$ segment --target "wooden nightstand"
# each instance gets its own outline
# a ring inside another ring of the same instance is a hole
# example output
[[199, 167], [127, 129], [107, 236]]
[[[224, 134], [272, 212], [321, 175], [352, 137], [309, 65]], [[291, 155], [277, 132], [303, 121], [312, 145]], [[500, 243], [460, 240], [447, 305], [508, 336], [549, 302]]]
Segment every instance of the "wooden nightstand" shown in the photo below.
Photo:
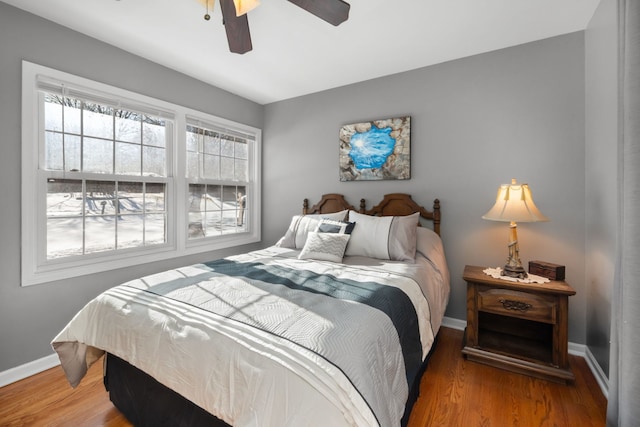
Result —
[[526, 284], [497, 279], [483, 273], [484, 267], [466, 266], [463, 277], [467, 284], [467, 326], [465, 332], [465, 343], [462, 352], [467, 359], [516, 372], [554, 381], [564, 383], [575, 379], [568, 362], [568, 297], [576, 293], [572, 287], [563, 281], [553, 281], [543, 284], [534, 283]]

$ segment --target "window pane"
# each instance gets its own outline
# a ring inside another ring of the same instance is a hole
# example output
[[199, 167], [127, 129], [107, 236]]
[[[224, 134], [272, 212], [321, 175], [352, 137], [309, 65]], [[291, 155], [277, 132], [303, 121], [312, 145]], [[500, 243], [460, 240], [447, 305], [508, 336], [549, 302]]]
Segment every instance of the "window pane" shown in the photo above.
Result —
[[236, 232], [236, 223], [237, 219], [236, 216], [235, 211], [230, 211], [226, 210], [222, 212], [222, 225], [221, 230], [223, 234], [230, 234]]
[[149, 145], [159, 147], [166, 147], [166, 139], [165, 122], [159, 119], [153, 118], [148, 116], [144, 116], [143, 121], [143, 145]]
[[221, 167], [221, 180], [231, 181], [235, 179], [234, 172], [234, 158], [223, 157], [220, 159]]
[[45, 102], [44, 106], [45, 110], [44, 112], [45, 116], [45, 130], [61, 132], [63, 129], [62, 108], [62, 100], [58, 96], [50, 94], [45, 94]]
[[82, 255], [83, 251], [83, 213], [82, 180], [60, 180], [48, 179], [47, 184], [47, 247], [46, 251], [47, 259], [52, 259], [69, 256]]
[[239, 220], [238, 216], [236, 214], [238, 202], [244, 194], [239, 194], [236, 187], [232, 186], [225, 186], [222, 187], [222, 232], [225, 234], [235, 232], [236, 226]]
[[64, 170], [69, 171], [81, 171], [81, 137], [73, 135], [65, 134], [64, 137]]
[[187, 126], [186, 141], [186, 147], [188, 152], [198, 152], [198, 139], [199, 137], [197, 128], [191, 126]]
[[65, 257], [83, 255], [83, 220], [82, 216], [74, 217], [59, 218], [53, 217], [47, 218], [47, 259], [55, 259]]
[[234, 155], [234, 142], [230, 140], [224, 139], [223, 138], [221, 145], [221, 155], [229, 157], [233, 157]]
[[63, 180], [49, 179], [47, 182], [47, 217], [66, 217], [68, 216], [81, 217], [83, 210], [83, 203], [82, 180]]
[[188, 223], [189, 238], [204, 237], [204, 228], [203, 221], [204, 219], [202, 202], [205, 192], [205, 186], [197, 184], [189, 184], [188, 205], [188, 217], [189, 225]]
[[144, 184], [139, 182], [118, 182], [118, 213], [123, 214], [142, 214], [144, 211], [144, 192], [143, 188]]
[[158, 148], [154, 147], [144, 146], [143, 149], [143, 174], [147, 176], [166, 176], [165, 169], [165, 148]]
[[219, 155], [220, 151], [220, 139], [208, 134], [204, 134], [203, 152], [208, 154]]
[[163, 214], [149, 214], [145, 216], [145, 245], [160, 244], [164, 243], [166, 240], [166, 216]]
[[240, 185], [237, 189], [237, 201], [236, 205], [237, 215], [237, 225], [240, 227], [246, 228], [247, 216], [246, 218], [247, 202], [247, 198], [246, 187]]
[[109, 107], [91, 103], [85, 103], [83, 111], [83, 134], [100, 138], [113, 139], [113, 109]]
[[76, 99], [68, 98], [64, 98], [64, 133], [73, 133], [79, 135], [81, 134], [81, 124], [82, 102]]
[[135, 143], [140, 144], [142, 140], [141, 136], [142, 130], [141, 123], [141, 119], [139, 115], [133, 112], [119, 110], [116, 115], [115, 123], [116, 139], [120, 141]]
[[192, 178], [197, 178], [199, 177], [198, 168], [198, 160], [199, 158], [198, 153], [193, 153], [189, 152], [188, 154], [187, 152], [187, 174], [186, 172], [187, 177]]
[[210, 179], [220, 179], [220, 157], [218, 156], [207, 155], [203, 155], [203, 170], [202, 177]]
[[50, 170], [63, 170], [63, 138], [62, 134], [55, 132], [45, 131], [45, 169]]
[[145, 212], [149, 213], [152, 212], [166, 212], [166, 184], [158, 183], [147, 183], [145, 187], [146, 191], [144, 202], [145, 206]]
[[248, 159], [248, 144], [244, 142], [235, 142], [235, 157], [241, 159]]
[[220, 235], [222, 234], [221, 223], [221, 211], [217, 210], [215, 211], [207, 212], [206, 215], [205, 230], [205, 234], [207, 237]]
[[123, 143], [118, 142], [116, 145], [116, 154], [115, 173], [118, 174], [141, 175], [141, 145], [137, 144]]
[[87, 215], [111, 215], [116, 213], [115, 184], [114, 182], [102, 181], [86, 181], [86, 193]]
[[113, 142], [108, 140], [89, 138], [85, 137], [83, 140], [84, 142], [83, 159], [83, 169], [85, 172], [104, 173], [113, 173]]
[[119, 215], [117, 218], [117, 248], [122, 249], [127, 248], [140, 247], [144, 245], [144, 224], [143, 220], [144, 216], [140, 214], [136, 215], [126, 214], [128, 215]]
[[116, 217], [111, 215], [105, 215], [103, 216], [87, 216], [85, 219], [85, 254], [115, 250], [116, 222]]
[[249, 174], [248, 173], [248, 160], [236, 159], [234, 165], [234, 170], [235, 174], [234, 179], [237, 181], [244, 181], [244, 182], [248, 181]]

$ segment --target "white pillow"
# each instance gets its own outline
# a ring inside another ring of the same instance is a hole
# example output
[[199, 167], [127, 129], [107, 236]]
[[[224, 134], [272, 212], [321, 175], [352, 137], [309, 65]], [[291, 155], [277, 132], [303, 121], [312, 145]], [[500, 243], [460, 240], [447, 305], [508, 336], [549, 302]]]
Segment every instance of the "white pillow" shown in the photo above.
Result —
[[331, 233], [309, 232], [304, 247], [298, 257], [300, 259], [312, 259], [336, 262], [342, 262], [346, 247], [350, 238], [350, 234]]
[[359, 224], [353, 230], [345, 255], [350, 256], [365, 256], [379, 259], [405, 261], [414, 261], [416, 249], [416, 231], [419, 219], [419, 213], [405, 216], [393, 216], [379, 217], [360, 214], [354, 211], [349, 211], [349, 220]]
[[449, 283], [450, 278], [446, 259], [442, 241], [439, 235], [432, 230], [424, 227], [417, 227], [417, 252], [421, 254], [426, 258], [430, 260], [432, 264], [442, 275], [445, 279], [445, 283]]
[[347, 209], [339, 212], [326, 214], [297, 215], [293, 216], [289, 227], [285, 234], [276, 244], [277, 246], [294, 249], [300, 249], [304, 247], [308, 233], [316, 230], [317, 226], [323, 218], [342, 221], [346, 217]]

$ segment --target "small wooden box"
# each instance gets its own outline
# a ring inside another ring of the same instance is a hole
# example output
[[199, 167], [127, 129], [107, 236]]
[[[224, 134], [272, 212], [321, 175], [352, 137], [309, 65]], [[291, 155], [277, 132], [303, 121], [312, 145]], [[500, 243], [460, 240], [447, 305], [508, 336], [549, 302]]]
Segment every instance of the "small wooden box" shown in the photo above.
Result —
[[565, 279], [565, 266], [542, 261], [529, 261], [529, 273], [540, 276], [548, 278], [551, 280], [561, 281]]

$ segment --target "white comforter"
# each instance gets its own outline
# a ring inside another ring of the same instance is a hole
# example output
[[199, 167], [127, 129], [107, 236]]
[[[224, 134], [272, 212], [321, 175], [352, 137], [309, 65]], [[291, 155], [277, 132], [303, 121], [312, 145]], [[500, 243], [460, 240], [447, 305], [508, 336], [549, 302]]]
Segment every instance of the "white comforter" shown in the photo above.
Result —
[[[379, 310], [351, 301], [315, 304], [312, 313], [291, 298], [288, 290], [266, 291], [263, 285], [248, 294], [246, 288], [252, 281], [235, 277], [197, 282], [203, 265], [195, 265], [145, 277], [108, 290], [86, 305], [52, 342], [71, 385], [76, 386], [85, 374], [88, 367], [107, 351], [127, 361], [219, 418], [234, 426], [396, 426], [400, 424], [409, 389], [398, 335], [390, 319]], [[297, 251], [275, 247], [229, 258], [239, 262], [259, 262], [267, 265], [298, 268], [358, 282], [371, 281], [401, 288], [414, 305], [417, 314], [423, 359], [428, 354], [441, 322], [449, 295], [448, 271], [436, 255], [428, 259], [418, 254], [415, 264], [377, 260], [360, 257], [345, 257], [345, 264], [296, 259]], [[282, 325], [288, 335], [281, 337], [259, 327], [262, 322]], [[186, 279], [193, 281], [188, 293], [182, 288], [171, 289], [171, 283]], [[170, 298], [145, 291], [163, 285]], [[341, 359], [342, 365], [335, 365], [327, 355]], [[215, 308], [211, 311], [194, 308], [199, 305]], [[317, 351], [316, 346], [322, 344], [324, 354]], [[305, 322], [300, 324], [298, 315], [304, 315]], [[334, 349], [333, 336], [340, 336]], [[344, 348], [352, 341], [355, 348]]]

